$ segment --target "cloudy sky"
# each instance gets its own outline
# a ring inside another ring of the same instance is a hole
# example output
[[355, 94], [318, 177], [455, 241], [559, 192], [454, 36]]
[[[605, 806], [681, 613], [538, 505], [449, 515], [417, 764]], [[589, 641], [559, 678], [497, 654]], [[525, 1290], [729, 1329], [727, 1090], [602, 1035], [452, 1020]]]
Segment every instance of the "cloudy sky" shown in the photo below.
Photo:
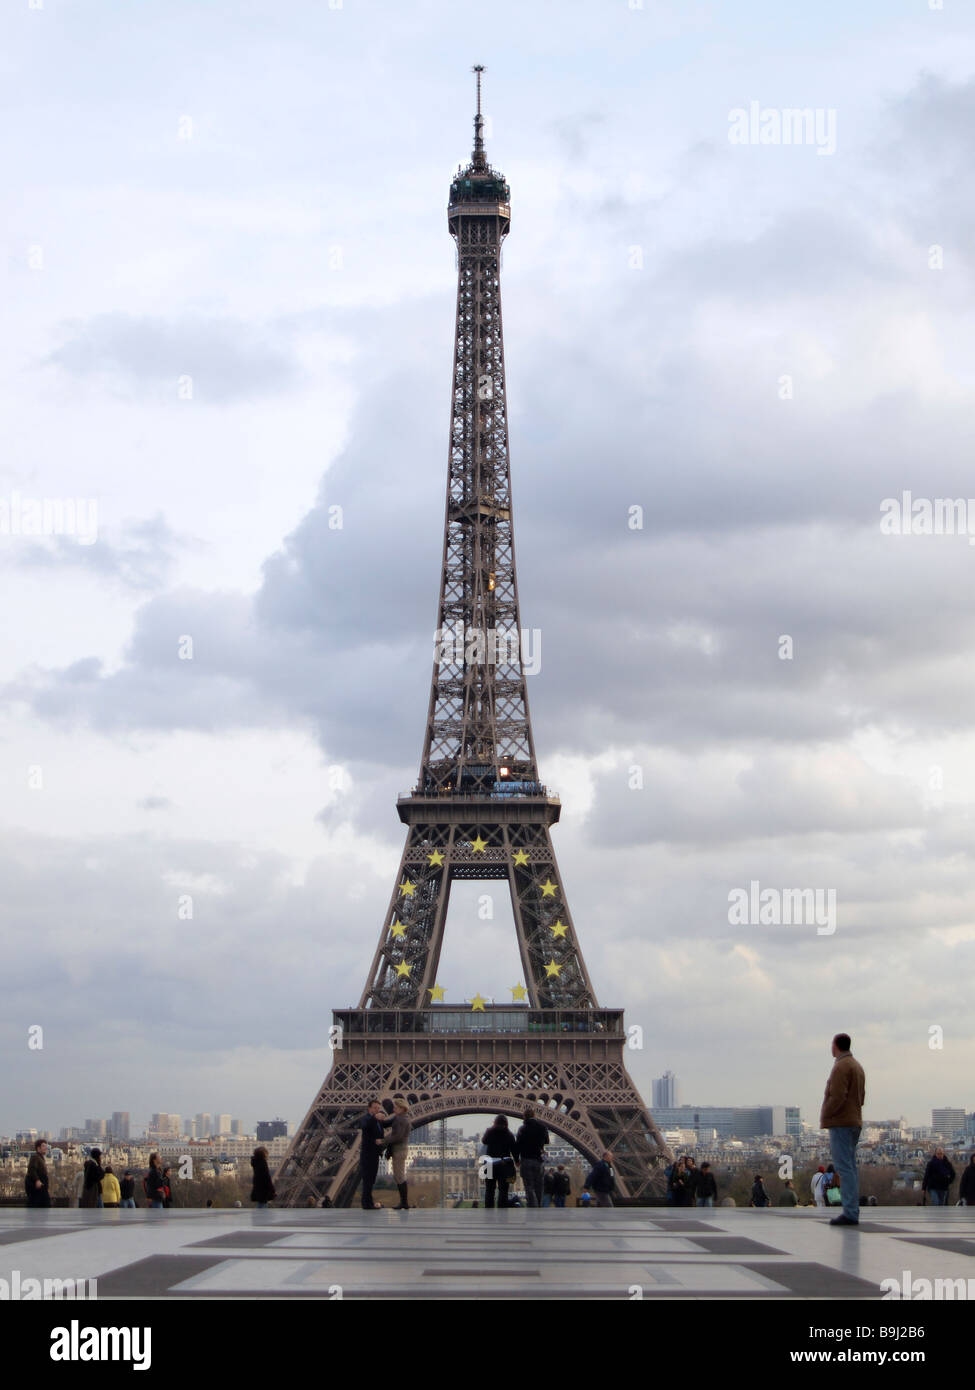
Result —
[[[962, 5], [893, 0], [783, 7], [768, 0], [530, 0], [414, 0], [90, 2], [23, 0], [3, 17], [5, 268], [0, 504], [4, 642], [0, 643], [0, 1131], [71, 1124], [120, 1110], [301, 1118], [327, 1071], [330, 1011], [358, 999], [381, 926], [404, 838], [393, 802], [415, 777], [426, 709], [439, 576], [455, 270], [444, 210], [450, 175], [470, 151], [473, 61], [487, 64], [488, 156], [511, 181], [513, 213], [503, 284], [522, 624], [541, 631], [542, 667], [528, 682], [542, 776], [564, 799], [554, 844], [597, 995], [645, 1031], [628, 1064], [639, 1087], [671, 1068], [691, 1103], [798, 1104], [815, 1121], [834, 1031], [847, 1028], [868, 1074], [868, 1114], [928, 1123], [932, 1105], [975, 1106], [970, 992], [975, 966], [975, 551], [964, 535], [882, 534], [884, 498], [966, 498], [972, 487], [975, 26]], [[455, 890], [440, 974], [449, 998], [507, 995], [520, 976], [509, 907], [496, 892], [494, 920], [480, 920], [473, 890]], [[835, 929], [729, 920], [729, 894], [751, 885], [836, 893]], [[733, 111], [811, 109], [833, 142], [733, 143]], [[15, 533], [27, 499], [96, 502], [97, 537]]]

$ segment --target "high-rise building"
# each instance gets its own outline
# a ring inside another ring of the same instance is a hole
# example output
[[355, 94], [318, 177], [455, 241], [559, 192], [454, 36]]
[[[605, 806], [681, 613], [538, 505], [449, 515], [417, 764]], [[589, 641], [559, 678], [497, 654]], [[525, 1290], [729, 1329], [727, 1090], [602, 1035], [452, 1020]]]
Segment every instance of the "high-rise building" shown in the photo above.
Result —
[[259, 1143], [268, 1143], [279, 1137], [286, 1137], [288, 1132], [287, 1122], [279, 1118], [269, 1121], [262, 1121], [257, 1123], [256, 1136]]
[[744, 1139], [765, 1136], [779, 1136], [800, 1137], [802, 1132], [799, 1107], [764, 1106], [756, 1107], [722, 1107], [686, 1105], [672, 1108], [654, 1107], [655, 1120], [664, 1129], [713, 1133], [720, 1140], [734, 1138]]
[[238, 1137], [241, 1133], [241, 1121], [237, 1118], [231, 1119], [231, 1134]]
[[129, 1112], [113, 1112], [110, 1123], [110, 1132], [114, 1138], [128, 1141], [130, 1137], [130, 1116]]
[[652, 1080], [652, 1108], [674, 1108], [679, 1106], [678, 1081], [673, 1072], [665, 1071], [662, 1077]]
[[940, 1134], [945, 1138], [950, 1139], [957, 1135], [963, 1135], [966, 1129], [966, 1111], [962, 1108], [943, 1107], [932, 1109], [931, 1127], [934, 1132]]
[[201, 1139], [210, 1137], [213, 1132], [212, 1116], [206, 1112], [202, 1112], [197, 1114], [195, 1118], [196, 1131], [196, 1138]]
[[220, 1136], [229, 1136], [231, 1132], [231, 1121], [232, 1117], [228, 1114], [220, 1114], [216, 1116], [216, 1122], [215, 1133]]

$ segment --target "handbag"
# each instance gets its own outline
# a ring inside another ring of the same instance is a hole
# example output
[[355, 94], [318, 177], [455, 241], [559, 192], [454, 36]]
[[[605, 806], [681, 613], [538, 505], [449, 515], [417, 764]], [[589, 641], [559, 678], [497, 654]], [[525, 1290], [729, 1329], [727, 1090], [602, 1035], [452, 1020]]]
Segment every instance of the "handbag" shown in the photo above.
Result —
[[841, 1205], [843, 1200], [840, 1189], [835, 1186], [830, 1186], [826, 1192], [826, 1200], [829, 1205]]
[[502, 1180], [506, 1182], [514, 1182], [516, 1175], [516, 1171], [514, 1162], [511, 1156], [493, 1159], [493, 1178], [496, 1180]]

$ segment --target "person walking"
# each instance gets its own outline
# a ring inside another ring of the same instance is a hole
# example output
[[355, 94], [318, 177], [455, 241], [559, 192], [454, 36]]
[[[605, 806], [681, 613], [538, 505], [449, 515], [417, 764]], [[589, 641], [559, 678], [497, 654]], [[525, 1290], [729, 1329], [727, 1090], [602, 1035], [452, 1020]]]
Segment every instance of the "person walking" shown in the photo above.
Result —
[[554, 1205], [558, 1208], [565, 1208], [567, 1196], [571, 1193], [571, 1180], [563, 1164], [559, 1164], [554, 1175], [554, 1193], [553, 1197]]
[[258, 1209], [267, 1209], [269, 1203], [274, 1200], [276, 1193], [270, 1171], [268, 1159], [268, 1150], [264, 1147], [257, 1147], [250, 1160], [253, 1177], [250, 1200], [256, 1204]]
[[934, 1154], [928, 1161], [922, 1181], [922, 1192], [926, 1193], [933, 1205], [947, 1205], [949, 1189], [956, 1176], [955, 1170], [946, 1155], [943, 1147], [938, 1146]]
[[826, 1085], [820, 1117], [820, 1128], [829, 1129], [832, 1160], [840, 1180], [843, 1211], [829, 1223], [835, 1226], [859, 1226], [859, 1195], [856, 1150], [862, 1127], [862, 1108], [865, 1097], [865, 1074], [863, 1068], [851, 1054], [851, 1036], [841, 1032], [832, 1039], [831, 1051], [835, 1061]]
[[382, 1128], [390, 1127], [390, 1134], [376, 1141], [377, 1146], [387, 1145], [392, 1162], [394, 1179], [399, 1192], [400, 1202], [394, 1210], [409, 1210], [406, 1170], [409, 1136], [412, 1128], [409, 1118], [408, 1107], [403, 1099], [395, 1099], [394, 1104], [394, 1114], [392, 1118], [386, 1118], [379, 1120]]
[[150, 1166], [144, 1179], [144, 1189], [149, 1201], [150, 1208], [163, 1210], [166, 1185], [160, 1160], [158, 1153], [151, 1153], [149, 1161]]
[[612, 1195], [616, 1188], [615, 1174], [612, 1165], [613, 1155], [608, 1150], [603, 1153], [602, 1158], [593, 1165], [584, 1183], [584, 1188], [592, 1191], [597, 1207], [613, 1207]]
[[102, 1202], [105, 1208], [116, 1208], [120, 1207], [121, 1195], [120, 1184], [110, 1164], [106, 1165], [103, 1178], [100, 1185]]
[[716, 1181], [709, 1162], [704, 1161], [698, 1174], [695, 1189], [695, 1201], [697, 1207], [714, 1207], [717, 1194]]
[[34, 1152], [29, 1159], [25, 1182], [27, 1206], [33, 1208], [47, 1208], [51, 1207], [50, 1185], [46, 1162], [48, 1148], [46, 1140], [38, 1139], [34, 1145]]
[[521, 1172], [529, 1208], [541, 1208], [543, 1195], [544, 1150], [550, 1141], [549, 1133], [544, 1123], [535, 1117], [534, 1107], [526, 1106], [523, 1115], [523, 1121], [516, 1136]]
[[791, 1179], [785, 1179], [784, 1188], [778, 1200], [777, 1206], [781, 1207], [798, 1207], [799, 1200]]
[[85, 1162], [82, 1192], [79, 1206], [87, 1208], [102, 1207], [101, 1184], [105, 1174], [100, 1164], [101, 1152], [98, 1148], [93, 1148], [88, 1158]]
[[507, 1117], [499, 1114], [482, 1136], [487, 1156], [486, 1169], [491, 1175], [485, 1177], [485, 1209], [494, 1209], [496, 1193], [498, 1208], [508, 1208], [508, 1196], [509, 1185], [515, 1181], [517, 1174], [516, 1166], [519, 1156], [517, 1143], [509, 1128]]
[[816, 1206], [823, 1208], [826, 1204], [825, 1192], [826, 1180], [826, 1170], [823, 1165], [819, 1165], [817, 1172], [813, 1174], [810, 1185], [811, 1189], [811, 1193]]
[[135, 1193], [135, 1179], [130, 1170], [125, 1170], [120, 1186], [120, 1204], [122, 1208], [136, 1208]]
[[975, 1152], [973, 1152], [968, 1165], [963, 1169], [959, 1191], [959, 1201], [961, 1205], [970, 1206], [975, 1206]]
[[361, 1130], [361, 1141], [359, 1163], [361, 1186], [361, 1194], [360, 1203], [363, 1210], [372, 1211], [382, 1207], [374, 1201], [373, 1188], [377, 1177], [380, 1158], [380, 1149], [376, 1146], [383, 1140], [383, 1129], [379, 1118], [382, 1112], [382, 1107], [379, 1099], [374, 1099], [369, 1102], [366, 1113], [358, 1124]]
[[755, 1175], [751, 1195], [751, 1199], [749, 1205], [756, 1208], [764, 1208], [770, 1205], [770, 1200], [761, 1175]]

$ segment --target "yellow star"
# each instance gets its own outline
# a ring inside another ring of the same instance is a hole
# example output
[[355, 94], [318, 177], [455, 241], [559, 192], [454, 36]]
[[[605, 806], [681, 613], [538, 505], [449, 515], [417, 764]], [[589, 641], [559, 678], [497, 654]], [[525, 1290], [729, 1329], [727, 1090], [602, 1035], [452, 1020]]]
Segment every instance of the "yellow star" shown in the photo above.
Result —
[[554, 960], [545, 965], [547, 976], [548, 978], [553, 976], [557, 978], [562, 967], [560, 964], [556, 964]]
[[415, 892], [415, 884], [408, 880], [404, 880], [400, 887], [400, 892], [407, 896], [413, 896]]
[[433, 867], [438, 867], [442, 865], [444, 861], [444, 856], [440, 851], [434, 850], [428, 857], [428, 864]]
[[397, 977], [408, 977], [410, 972], [411, 967], [404, 962], [397, 965], [396, 968]]
[[483, 853], [487, 846], [487, 841], [481, 838], [479, 832], [477, 836], [471, 843], [471, 847], [474, 853]]
[[478, 994], [472, 998], [472, 1012], [477, 1011], [484, 1011], [485, 1000]]
[[522, 850], [517, 850], [513, 857], [515, 866], [527, 866], [529, 857], [526, 851]]
[[565, 936], [568, 929], [566, 924], [562, 924], [560, 920], [550, 925], [550, 929], [556, 938], [561, 938]]
[[520, 984], [514, 987], [510, 987], [513, 997], [513, 1002], [527, 999], [527, 991], [523, 984]]
[[435, 986], [427, 990], [431, 995], [431, 1002], [439, 1001], [443, 1001], [445, 997], [445, 992], [443, 987], [439, 986], [439, 984], [435, 984]]
[[541, 885], [542, 889], [543, 897], [554, 896], [557, 890], [557, 884], [551, 882], [551, 880], [547, 878], [545, 883]]
[[403, 923], [394, 921], [390, 927], [390, 932], [395, 939], [406, 935], [406, 929]]

